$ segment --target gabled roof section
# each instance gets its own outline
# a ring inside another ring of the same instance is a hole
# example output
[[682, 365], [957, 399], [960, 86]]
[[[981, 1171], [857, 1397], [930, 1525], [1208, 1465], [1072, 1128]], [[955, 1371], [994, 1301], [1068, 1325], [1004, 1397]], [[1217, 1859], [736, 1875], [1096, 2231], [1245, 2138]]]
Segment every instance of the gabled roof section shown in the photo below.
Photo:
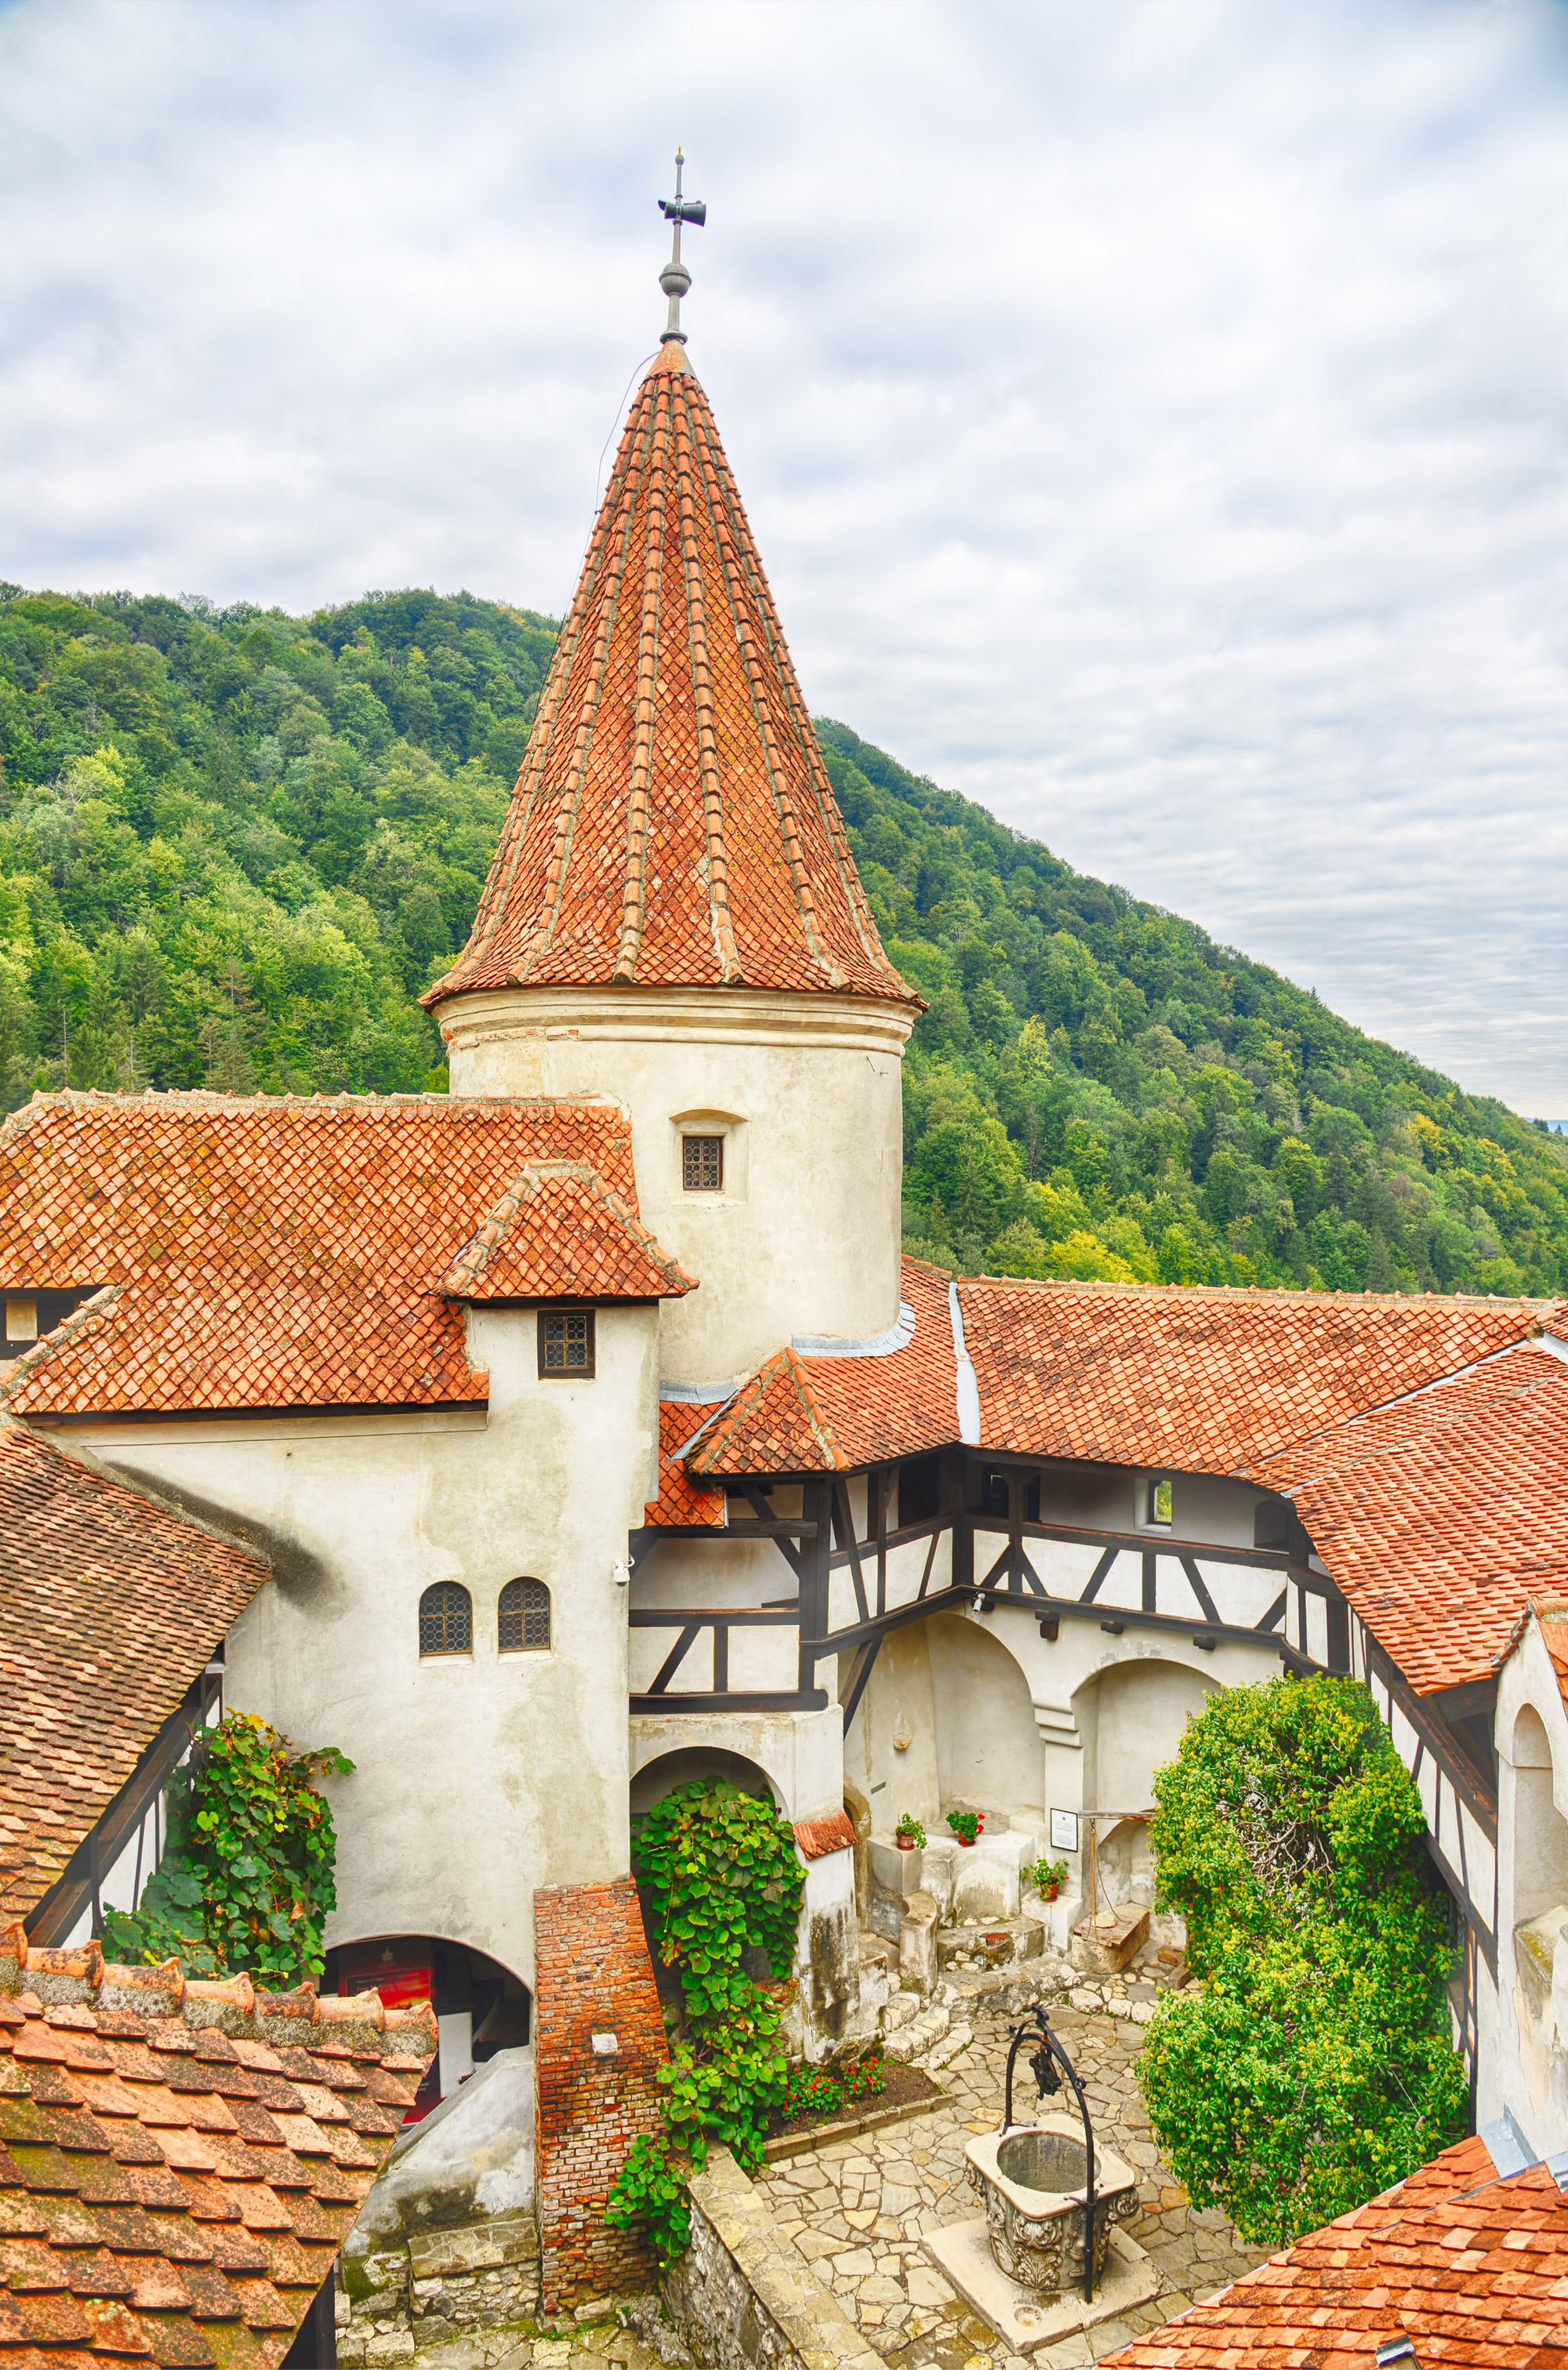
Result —
[[958, 1283], [965, 1340], [978, 1379], [983, 1445], [1018, 1453], [1227, 1474], [1539, 1334], [1551, 1310], [1529, 1302], [1064, 1283], [1033, 1283], [979, 1277]]
[[664, 1398], [660, 1403], [659, 1494], [644, 1506], [645, 1525], [656, 1529], [687, 1524], [720, 1529], [726, 1524], [726, 1503], [723, 1487], [704, 1481], [688, 1473], [684, 1463], [685, 1449], [695, 1434], [716, 1416], [723, 1403]]
[[421, 999], [430, 1007], [466, 991], [523, 985], [740, 986], [920, 1002], [889, 963], [878, 938], [743, 507], [705, 395], [678, 343], [667, 342], [643, 379], [627, 423], [467, 947], [450, 972]]
[[134, 1771], [142, 1754], [201, 1674], [232, 1624], [270, 1575], [264, 1560], [86, 1460], [67, 1455], [16, 1422], [0, 1419], [0, 1920], [28, 1914], [62, 1876], [72, 1854]]
[[96, 1942], [79, 1950], [31, 1950], [17, 1927], [0, 1939], [0, 2361], [42, 2370], [112, 2358], [206, 2370], [278, 2370], [399, 2130], [438, 2040], [432, 2010], [386, 2011], [376, 1995], [319, 2001], [311, 1991], [257, 1995], [247, 1978], [188, 1985], [177, 1961], [155, 1968], [106, 1965]]
[[680, 1296], [698, 1283], [659, 1245], [639, 1218], [592, 1168], [582, 1163], [531, 1164], [522, 1171], [448, 1270], [439, 1288], [458, 1299], [476, 1302], [547, 1297], [640, 1300]]
[[704, 1432], [687, 1461], [687, 1471], [709, 1476], [839, 1470], [944, 1445], [957, 1439], [955, 1359], [945, 1276], [921, 1261], [903, 1261], [903, 1294], [916, 1322], [905, 1346], [876, 1357], [802, 1356], [790, 1348], [779, 1352], [745, 1385], [720, 1420]]
[[819, 1403], [807, 1364], [788, 1346], [770, 1358], [746, 1384], [688, 1458], [688, 1471], [698, 1476], [724, 1472], [766, 1473], [847, 1469], [852, 1461], [837, 1442], [831, 1421]]
[[1555, 1353], [1524, 1346], [1251, 1466], [1250, 1478], [1292, 1496], [1316, 1547], [1349, 1602], [1419, 1694], [1485, 1677], [1504, 1654], [1532, 1598], [1560, 1597], [1568, 1586], [1568, 1365]]
[[1423, 2370], [1515, 2370], [1561, 2360], [1568, 2346], [1568, 2201], [1544, 2164], [1500, 2180], [1480, 2137], [1452, 2147], [1394, 2188], [1275, 2256], [1213, 2297], [1102, 2359], [1102, 2370], [1371, 2370], [1378, 2347], [1407, 2338]]
[[530, 1164], [591, 1168], [633, 1219], [637, 1209], [628, 1120], [616, 1105], [590, 1100], [464, 1099], [445, 1096], [228, 1099], [202, 1093], [123, 1097], [75, 1093], [35, 1099], [0, 1128], [0, 1289], [109, 1287], [12, 1366], [0, 1397], [14, 1412], [36, 1416], [483, 1403], [489, 1382], [466, 1359], [463, 1311], [443, 1289], [447, 1271]]

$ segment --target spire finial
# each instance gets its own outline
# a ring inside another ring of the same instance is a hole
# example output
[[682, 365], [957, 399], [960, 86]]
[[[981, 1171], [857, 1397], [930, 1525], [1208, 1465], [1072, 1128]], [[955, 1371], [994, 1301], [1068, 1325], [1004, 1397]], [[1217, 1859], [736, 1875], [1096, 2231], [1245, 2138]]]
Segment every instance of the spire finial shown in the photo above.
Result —
[[691, 285], [691, 276], [681, 261], [681, 232], [683, 222], [703, 226], [706, 219], [706, 202], [682, 197], [684, 154], [678, 146], [675, 158], [675, 194], [673, 200], [658, 200], [661, 213], [673, 224], [673, 245], [671, 259], [660, 273], [660, 285], [669, 298], [668, 321], [663, 334], [665, 341], [686, 342], [680, 324], [680, 301]]

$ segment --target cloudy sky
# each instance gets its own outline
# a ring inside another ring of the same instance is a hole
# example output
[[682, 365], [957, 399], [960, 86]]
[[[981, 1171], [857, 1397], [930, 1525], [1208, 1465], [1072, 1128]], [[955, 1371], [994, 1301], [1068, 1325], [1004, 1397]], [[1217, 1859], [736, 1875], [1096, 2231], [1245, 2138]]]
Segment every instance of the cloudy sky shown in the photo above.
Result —
[[690, 350], [716, 406], [812, 702], [1056, 849], [1285, 970], [1361, 1025], [1532, 1114], [1568, 1117], [1568, 8], [1529, 0], [0, 0], [0, 578], [67, 588], [132, 587], [304, 606], [413, 581], [562, 608], [586, 537], [605, 443], [662, 317], [658, 214], [678, 138], [710, 224], [691, 237]]

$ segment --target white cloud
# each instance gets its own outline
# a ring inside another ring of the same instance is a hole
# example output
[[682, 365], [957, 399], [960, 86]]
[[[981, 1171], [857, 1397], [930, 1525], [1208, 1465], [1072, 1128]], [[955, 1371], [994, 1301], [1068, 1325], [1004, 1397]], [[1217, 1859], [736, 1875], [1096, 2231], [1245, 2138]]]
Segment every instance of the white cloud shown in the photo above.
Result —
[[688, 321], [813, 702], [1101, 872], [1286, 969], [1359, 1022], [1527, 1110], [1568, 1115], [1565, 739], [1568, 20], [1545, 0], [582, 0], [571, 11], [503, 0], [24, 0], [0, 16], [0, 575], [67, 586], [124, 585], [306, 604], [423, 581], [559, 608], [569, 595], [620, 388], [660, 321], [658, 194], [681, 136], [711, 224], [694, 237]]

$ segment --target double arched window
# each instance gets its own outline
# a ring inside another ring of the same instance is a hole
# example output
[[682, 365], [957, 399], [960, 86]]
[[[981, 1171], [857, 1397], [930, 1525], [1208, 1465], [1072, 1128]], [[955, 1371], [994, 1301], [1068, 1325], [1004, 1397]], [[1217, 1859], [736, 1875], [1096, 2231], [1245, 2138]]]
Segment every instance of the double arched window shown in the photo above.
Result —
[[419, 1613], [419, 1648], [421, 1656], [466, 1654], [472, 1651], [472, 1605], [468, 1591], [457, 1582], [440, 1582], [426, 1589], [421, 1596]]
[[[473, 1651], [473, 1611], [469, 1592], [459, 1583], [448, 1582], [431, 1585], [421, 1595], [419, 1609], [419, 1650], [421, 1657], [468, 1654]], [[547, 1585], [535, 1578], [520, 1578], [504, 1584], [498, 1600], [498, 1647], [501, 1653], [548, 1650], [552, 1641], [550, 1595]]]
[[548, 1650], [550, 1645], [550, 1597], [548, 1586], [535, 1578], [520, 1578], [508, 1582], [501, 1591], [498, 1608], [498, 1645], [502, 1652]]

